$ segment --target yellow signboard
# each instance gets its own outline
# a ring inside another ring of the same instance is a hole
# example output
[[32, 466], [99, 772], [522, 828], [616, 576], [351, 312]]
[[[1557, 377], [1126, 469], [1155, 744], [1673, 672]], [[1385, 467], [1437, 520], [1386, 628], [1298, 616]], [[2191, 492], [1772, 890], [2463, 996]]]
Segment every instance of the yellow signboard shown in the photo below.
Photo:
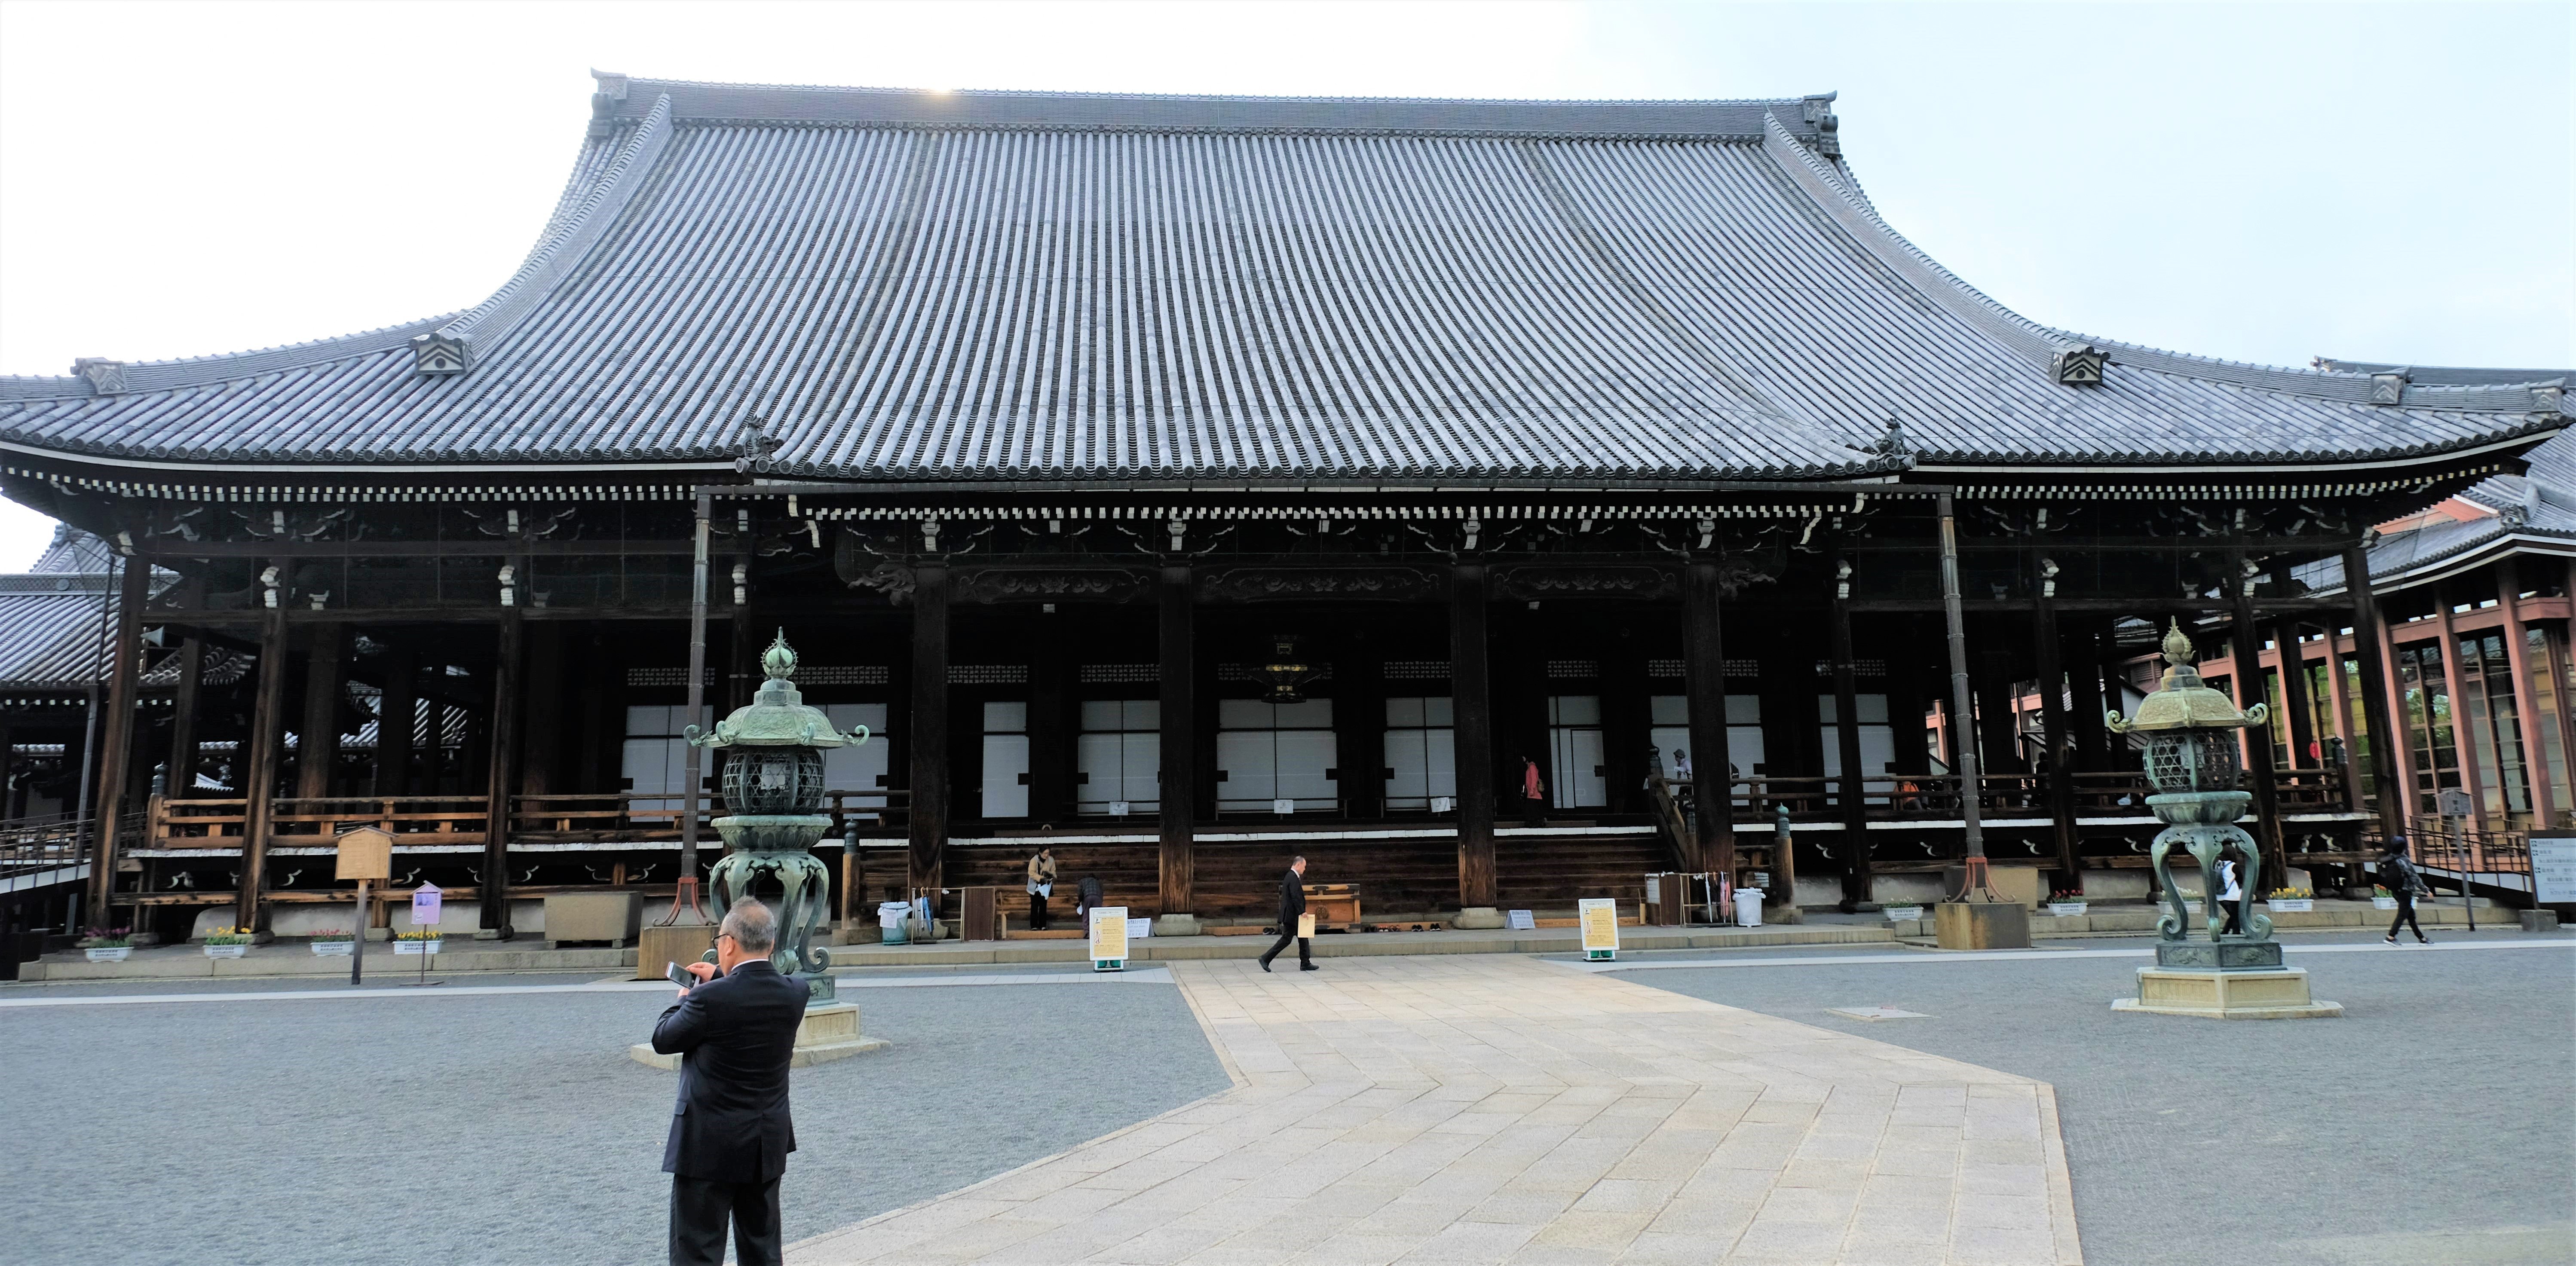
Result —
[[1128, 954], [1128, 929], [1127, 910], [1122, 907], [1095, 908], [1090, 911], [1089, 941], [1091, 958], [1096, 970], [1122, 970]]
[[1579, 921], [1583, 948], [1587, 960], [1614, 959], [1618, 948], [1618, 917], [1616, 900], [1606, 898], [1593, 898], [1579, 900]]
[[343, 833], [336, 837], [336, 878], [344, 880], [382, 880], [391, 878], [391, 848], [394, 838], [384, 830], [370, 826]]

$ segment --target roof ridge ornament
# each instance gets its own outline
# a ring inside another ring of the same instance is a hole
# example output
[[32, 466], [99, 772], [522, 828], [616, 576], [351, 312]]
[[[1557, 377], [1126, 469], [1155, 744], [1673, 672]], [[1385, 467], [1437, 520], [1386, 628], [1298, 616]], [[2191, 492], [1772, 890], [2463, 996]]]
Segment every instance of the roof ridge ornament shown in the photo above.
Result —
[[1811, 95], [1802, 98], [1802, 120], [1817, 133], [1812, 147], [1818, 154], [1828, 157], [1840, 157], [1838, 117], [1832, 112], [1831, 105], [1838, 97], [1838, 91]]
[[2064, 386], [2099, 386], [2103, 383], [2107, 366], [2110, 362], [2108, 353], [2091, 342], [2057, 351], [2052, 358], [2052, 371], [2057, 382]]
[[93, 392], [99, 395], [119, 394], [127, 390], [126, 362], [107, 358], [85, 357], [76, 359], [73, 364], [73, 373], [85, 379]]
[[2403, 403], [2405, 390], [2411, 379], [2410, 368], [2401, 366], [2385, 371], [2371, 373], [2370, 378], [2369, 403], [2381, 405], [2397, 405]]
[[414, 373], [425, 377], [462, 375], [469, 367], [467, 347], [463, 339], [435, 331], [414, 336], [410, 342], [414, 360]]

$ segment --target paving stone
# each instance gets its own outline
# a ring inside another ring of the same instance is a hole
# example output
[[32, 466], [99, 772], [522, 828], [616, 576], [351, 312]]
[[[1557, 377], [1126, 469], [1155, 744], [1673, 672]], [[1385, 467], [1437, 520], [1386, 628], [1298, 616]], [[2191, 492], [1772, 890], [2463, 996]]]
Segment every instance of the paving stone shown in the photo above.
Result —
[[[2010, 1254], [2040, 1243], [2061, 1263], [2079, 1261], [2062, 1165], [2051, 1169], [2049, 1088], [2027, 1079], [1527, 959], [1440, 957], [1343, 960], [1321, 975], [1283, 978], [1224, 962], [1177, 965], [1173, 974], [1238, 1084], [1227, 1093], [1045, 1163], [1080, 1170], [1078, 1182], [1045, 1190], [1014, 1174], [1012, 1219], [1061, 1217], [1061, 1243], [1101, 1261], [1180, 1262], [1694, 1261], [1868, 1262], [1879, 1244], [1950, 1249], [1971, 1164], [1989, 1199], [1980, 1240]], [[996, 1202], [972, 1188], [795, 1245], [799, 1265], [903, 1259], [888, 1243], [922, 1244], [911, 1223], [961, 1224], [939, 1207], [969, 1201], [987, 1218]], [[1096, 1208], [1060, 1198], [1061, 1191], [1124, 1193]], [[1295, 1159], [1263, 1169], [1248, 1159], [1284, 1150]]]

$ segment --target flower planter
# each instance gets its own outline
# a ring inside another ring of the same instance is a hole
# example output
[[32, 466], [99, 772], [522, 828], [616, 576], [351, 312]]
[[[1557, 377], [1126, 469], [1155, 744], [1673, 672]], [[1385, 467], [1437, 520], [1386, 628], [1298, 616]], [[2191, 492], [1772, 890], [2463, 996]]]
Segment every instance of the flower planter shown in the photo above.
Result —
[[2374, 897], [2372, 901], [2373, 907], [2378, 910], [2396, 910], [2399, 903], [2395, 897]]
[[349, 956], [353, 954], [354, 941], [314, 941], [310, 943], [311, 952], [317, 956]]
[[124, 961], [131, 955], [132, 946], [118, 946], [116, 947], [92, 947], [85, 950], [89, 962], [119, 962]]
[[242, 958], [250, 947], [245, 943], [220, 944], [209, 943], [203, 946], [205, 955], [211, 959], [230, 958]]
[[1883, 911], [1888, 920], [1892, 922], [1919, 921], [1923, 916], [1923, 908], [1919, 906], [1886, 906]]
[[2313, 898], [2281, 898], [2267, 901], [2267, 906], [2272, 913], [2304, 913], [2313, 911]]
[[2048, 904], [2048, 911], [2054, 917], [2076, 917], [2085, 915], [2088, 907], [2086, 902], [2059, 902], [2053, 901]]
[[394, 943], [396, 956], [436, 955], [440, 951], [441, 939], [428, 939], [426, 940], [399, 940]]

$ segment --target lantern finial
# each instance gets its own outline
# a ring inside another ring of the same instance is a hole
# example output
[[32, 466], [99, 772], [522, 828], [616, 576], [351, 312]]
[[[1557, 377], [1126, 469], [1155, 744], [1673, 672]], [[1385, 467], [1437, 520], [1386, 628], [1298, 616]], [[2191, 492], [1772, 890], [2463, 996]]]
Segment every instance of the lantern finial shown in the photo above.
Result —
[[2169, 664], [2178, 667], [2191, 662], [2195, 646], [2179, 627], [2179, 621], [2175, 618], [2162, 641], [2161, 647], [2164, 657]]
[[767, 677], [774, 679], [786, 679], [794, 677], [797, 665], [797, 657], [784, 638], [783, 628], [779, 628], [773, 642], [763, 655], [763, 666]]

